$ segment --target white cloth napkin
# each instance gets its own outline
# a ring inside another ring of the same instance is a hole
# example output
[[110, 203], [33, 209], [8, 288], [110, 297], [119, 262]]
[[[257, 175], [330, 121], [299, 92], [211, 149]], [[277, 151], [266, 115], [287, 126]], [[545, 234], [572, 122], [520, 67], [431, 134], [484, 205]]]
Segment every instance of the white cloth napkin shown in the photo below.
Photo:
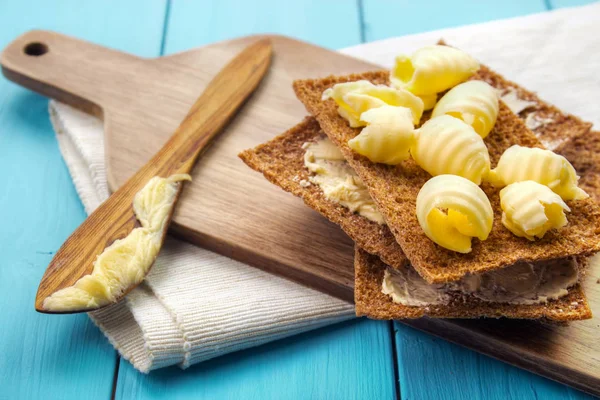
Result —
[[[353, 317], [353, 305], [203, 249], [174, 239], [168, 238], [147, 279], [118, 304], [89, 314], [121, 355], [142, 372], [175, 364], [183, 367], [230, 352], [261, 344]], [[102, 122], [69, 106], [52, 101], [50, 105], [50, 114], [60, 148], [87, 213], [91, 212], [109, 195], [106, 179]]]
[[[121, 355], [142, 372], [175, 364], [183, 367], [230, 352], [254, 346], [353, 317], [353, 307], [344, 302], [200, 248], [169, 238], [154, 267], [144, 283], [128, 295], [125, 301], [90, 315]], [[385, 40], [342, 50], [345, 53], [390, 67], [395, 55], [444, 39], [450, 44], [462, 48], [507, 77], [527, 87], [565, 111], [575, 114], [598, 125], [600, 118], [597, 105], [600, 98], [600, 23], [600, 2], [592, 5], [517, 18]], [[59, 145], [86, 211], [91, 213], [108, 195], [104, 163], [103, 129], [101, 121], [53, 100], [50, 104], [50, 113]]]

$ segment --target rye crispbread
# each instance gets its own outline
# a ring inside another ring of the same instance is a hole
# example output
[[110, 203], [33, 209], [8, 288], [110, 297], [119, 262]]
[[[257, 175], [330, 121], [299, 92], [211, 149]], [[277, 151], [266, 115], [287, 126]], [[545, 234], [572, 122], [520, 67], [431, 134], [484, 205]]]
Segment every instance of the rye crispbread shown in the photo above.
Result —
[[591, 318], [592, 314], [584, 294], [579, 284], [569, 288], [569, 294], [559, 299], [550, 301], [544, 304], [528, 305], [520, 305], [504, 303], [493, 303], [482, 301], [472, 296], [466, 295], [454, 295], [449, 304], [424, 306], [406, 306], [392, 301], [391, 297], [382, 292], [382, 281], [386, 265], [378, 258], [365, 252], [357, 247], [355, 253], [355, 303], [357, 316], [365, 316], [375, 319], [409, 319], [427, 316], [437, 318], [498, 318], [503, 317], [517, 319], [543, 319], [562, 322], [587, 319]]
[[[347, 141], [359, 133], [360, 129], [350, 128], [346, 120], [339, 116], [333, 100], [321, 101], [323, 91], [337, 83], [366, 79], [377, 84], [388, 84], [388, 71], [377, 71], [365, 73], [319, 79], [294, 81], [294, 90], [309, 112], [315, 116], [324, 132], [338, 146], [349, 163], [365, 183], [401, 247], [419, 274], [430, 283], [440, 283], [457, 280], [468, 273], [478, 273], [511, 265], [519, 261], [539, 261], [575, 255], [588, 255], [600, 250], [600, 211], [592, 199], [567, 202], [572, 211], [568, 216], [569, 224], [558, 232], [549, 232], [543, 239], [533, 242], [517, 237], [502, 226], [498, 190], [487, 184], [482, 185], [494, 208], [494, 227], [488, 239], [483, 242], [473, 239], [473, 251], [468, 254], [455, 253], [440, 247], [427, 238], [418, 224], [415, 213], [417, 192], [431, 176], [410, 160], [395, 167], [372, 163], [368, 159], [353, 152], [347, 145]], [[514, 144], [530, 147], [543, 147], [533, 133], [525, 127], [524, 123], [501, 102], [497, 123], [485, 141], [494, 167], [504, 150]], [[550, 132], [561, 131], [568, 138], [589, 129], [587, 123], [574, 118], [566, 118], [563, 125], [550, 126]], [[506, 82], [502, 77], [484, 67], [472, 78], [489, 81]], [[574, 134], [567, 133], [568, 129], [577, 130]], [[428, 118], [429, 113], [425, 114], [421, 122]]]
[[497, 89], [505, 90], [510, 89], [515, 90], [519, 98], [523, 100], [534, 102], [536, 104], [520, 112], [518, 115], [522, 120], [527, 120], [529, 116], [534, 117], [540, 121], [545, 120], [549, 122], [539, 124], [539, 126], [530, 128], [535, 135], [544, 147], [550, 150], [554, 150], [572, 137], [575, 137], [588, 132], [591, 128], [592, 124], [582, 120], [578, 117], [570, 114], [566, 114], [556, 107], [543, 101], [535, 94], [508, 80], [484, 66], [477, 75], [482, 78], [474, 78], [484, 80]]
[[[240, 158], [248, 165], [265, 176], [269, 181], [304, 200], [306, 204], [340, 226], [362, 249], [372, 254], [379, 255], [385, 263], [395, 268], [402, 267], [407, 261], [400, 247], [387, 227], [379, 225], [361, 216], [334, 202], [327, 200], [318, 186], [304, 187], [301, 182], [306, 181], [309, 174], [303, 163], [304, 150], [300, 147], [306, 142], [318, 140], [323, 134], [317, 121], [312, 117], [307, 117], [304, 121], [268, 142], [240, 153]], [[598, 201], [600, 197], [600, 162], [595, 162], [595, 154], [600, 154], [600, 133], [590, 132], [587, 136], [585, 130], [589, 125], [572, 116], [560, 117], [569, 123], [578, 125], [576, 131], [582, 132], [575, 138], [562, 143], [556, 151], [565, 155], [581, 175], [580, 186], [591, 194]], [[490, 73], [488, 82], [498, 88], [514, 88], [521, 96], [537, 104], [523, 113], [543, 111], [546, 116], [550, 113], [564, 115], [560, 111], [542, 101], [536, 96], [511, 82], [505, 81], [495, 74]], [[552, 124], [543, 124], [537, 130], [537, 136], [542, 141], [556, 141], [555, 137], [556, 127]], [[529, 114], [522, 114], [524, 119]]]
[[385, 225], [381, 225], [353, 212], [338, 203], [328, 200], [318, 185], [310, 184], [308, 180], [310, 175], [304, 164], [304, 156], [305, 150], [301, 147], [304, 143], [317, 140], [325, 135], [314, 118], [307, 117], [304, 121], [266, 143], [240, 153], [239, 157], [249, 166], [264, 175], [266, 179], [285, 190], [303, 199], [306, 204], [333, 222], [339, 225], [356, 244], [370, 253], [377, 255], [389, 265], [398, 268], [404, 267], [408, 261], [394, 237]]

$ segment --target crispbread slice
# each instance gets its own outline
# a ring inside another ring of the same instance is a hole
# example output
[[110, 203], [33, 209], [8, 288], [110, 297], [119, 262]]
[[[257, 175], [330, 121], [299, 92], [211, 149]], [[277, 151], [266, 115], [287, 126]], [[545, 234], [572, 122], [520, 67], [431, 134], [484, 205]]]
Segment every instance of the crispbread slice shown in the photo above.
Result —
[[[518, 113], [518, 116], [526, 121], [526, 126], [535, 134], [544, 147], [550, 150], [554, 150], [573, 137], [576, 137], [586, 133], [591, 129], [592, 124], [582, 120], [578, 117], [571, 114], [564, 113], [559, 109], [553, 105], [546, 102], [539, 98], [536, 94], [501, 76], [485, 66], [481, 66], [479, 73], [473, 79], [480, 79], [485, 81], [498, 90], [501, 94], [505, 94], [509, 91], [515, 91], [519, 100], [524, 100], [534, 104]], [[448, 45], [442, 38], [437, 44], [442, 45]]]
[[517, 115], [524, 120], [526, 125], [535, 135], [544, 147], [553, 151], [571, 138], [579, 136], [588, 132], [591, 128], [592, 124], [582, 120], [578, 117], [573, 115], [564, 113], [556, 107], [543, 101], [535, 94], [506, 79], [500, 75], [495, 73], [486, 67], [482, 67], [478, 74], [484, 80], [489, 83], [493, 87], [502, 91], [507, 89], [516, 91], [517, 95], [519, 99], [536, 103], [521, 112]]
[[357, 316], [365, 316], [375, 319], [409, 319], [427, 316], [437, 318], [497, 318], [504, 317], [516, 319], [545, 319], [553, 321], [567, 321], [589, 319], [592, 314], [584, 294], [579, 284], [569, 288], [569, 294], [557, 300], [550, 301], [544, 304], [530, 305], [519, 305], [504, 303], [492, 303], [482, 301], [472, 296], [456, 295], [447, 305], [407, 306], [393, 302], [390, 297], [382, 292], [382, 283], [384, 272], [387, 266], [378, 258], [365, 252], [357, 247], [355, 254], [355, 303]]
[[[304, 150], [301, 146], [307, 142], [316, 141], [325, 136], [314, 117], [307, 117], [303, 121], [287, 131], [269, 141], [254, 148], [243, 151], [239, 156], [248, 166], [261, 173], [271, 182], [285, 190], [303, 199], [306, 204], [340, 226], [361, 248], [371, 254], [377, 255], [387, 264], [395, 268], [404, 267], [408, 262], [400, 247], [387, 227], [375, 223], [326, 198], [318, 185], [304, 184], [310, 175], [304, 164]], [[597, 170], [600, 169], [600, 133], [591, 132], [583, 138], [578, 137], [564, 143], [560, 150], [574, 165], [581, 174], [580, 186], [596, 199], [600, 198], [600, 175]], [[585, 148], [583, 143], [589, 143], [591, 147]], [[544, 135], [543, 129], [539, 134]]]
[[[394, 167], [374, 163], [355, 153], [348, 147], [347, 142], [359, 133], [361, 129], [353, 129], [337, 112], [334, 100], [320, 101], [323, 91], [337, 83], [366, 79], [377, 84], [388, 83], [388, 71], [377, 71], [338, 77], [333, 76], [322, 79], [294, 81], [294, 88], [297, 96], [316, 119], [325, 133], [341, 150], [346, 159], [368, 187], [370, 193], [386, 220], [389, 227], [417, 272], [430, 283], [442, 283], [457, 280], [468, 273], [478, 273], [511, 265], [519, 261], [539, 261], [577, 255], [588, 255], [600, 250], [600, 211], [592, 199], [567, 202], [572, 211], [568, 216], [569, 224], [558, 232], [550, 232], [541, 240], [533, 242], [515, 236], [502, 226], [498, 190], [487, 184], [482, 185], [492, 204], [495, 213], [494, 226], [489, 238], [483, 242], [473, 239], [473, 251], [468, 254], [455, 253], [440, 247], [427, 238], [420, 227], [415, 215], [416, 197], [421, 186], [431, 177], [411, 160]], [[485, 140], [493, 167], [504, 150], [514, 144], [531, 147], [542, 147], [532, 132], [525, 127], [524, 123], [501, 102], [497, 123], [493, 130]], [[472, 78], [490, 81], [504, 81], [502, 77], [484, 67]], [[563, 121], [566, 125], [562, 129], [560, 123], [551, 128], [562, 131], [575, 123], [582, 131], [589, 128], [585, 122], [580, 126], [574, 116]], [[429, 118], [427, 113], [421, 122]]]
[[315, 118], [307, 117], [304, 121], [266, 143], [245, 151], [239, 154], [240, 158], [250, 167], [260, 172], [271, 182], [289, 192], [303, 199], [306, 204], [337, 224], [362, 248], [372, 254], [377, 255], [388, 264], [396, 268], [404, 267], [408, 261], [394, 237], [385, 225], [381, 225], [353, 212], [338, 203], [328, 200], [318, 185], [310, 184], [300, 184], [308, 181], [309, 172], [304, 165], [304, 155], [305, 151], [301, 146], [306, 142], [315, 141], [324, 136]]

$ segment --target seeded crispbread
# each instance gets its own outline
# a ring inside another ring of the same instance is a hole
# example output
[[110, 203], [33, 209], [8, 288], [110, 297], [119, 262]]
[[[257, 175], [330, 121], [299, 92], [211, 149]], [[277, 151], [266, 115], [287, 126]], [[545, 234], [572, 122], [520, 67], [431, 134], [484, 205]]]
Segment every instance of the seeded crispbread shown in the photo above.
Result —
[[406, 306], [392, 301], [391, 297], [382, 292], [382, 283], [384, 272], [387, 267], [380, 259], [361, 250], [357, 246], [355, 254], [355, 303], [357, 316], [365, 316], [375, 319], [409, 319], [427, 316], [437, 318], [498, 318], [503, 317], [517, 319], [543, 319], [563, 322], [567, 321], [589, 319], [592, 314], [584, 294], [579, 284], [570, 288], [568, 295], [556, 300], [549, 301], [545, 304], [525, 305], [486, 302], [469, 295], [453, 295], [450, 303], [443, 305], [417, 306]]
[[310, 184], [308, 180], [310, 175], [304, 164], [304, 158], [305, 150], [301, 147], [304, 143], [317, 140], [325, 135], [314, 118], [308, 117], [304, 121], [289, 130], [266, 143], [240, 153], [239, 157], [250, 167], [260, 172], [271, 182], [285, 190], [303, 199], [306, 204], [340, 226], [360, 247], [372, 254], [377, 255], [389, 265], [400, 268], [408, 264], [408, 261], [394, 237], [385, 225], [381, 225], [353, 212], [338, 203], [328, 200], [318, 185]]
[[[322, 129], [339, 148], [351, 166], [363, 180], [404, 252], [419, 274], [430, 283], [441, 283], [457, 280], [468, 273], [478, 273], [511, 265], [519, 261], [539, 261], [577, 255], [588, 255], [600, 250], [600, 211], [592, 199], [567, 202], [572, 211], [568, 216], [569, 224], [560, 230], [548, 232], [543, 239], [533, 242], [517, 237], [502, 226], [498, 190], [487, 184], [482, 185], [492, 204], [494, 211], [494, 227], [488, 239], [482, 243], [474, 238], [472, 253], [460, 254], [440, 247], [427, 238], [419, 225], [415, 215], [416, 197], [421, 187], [431, 176], [410, 160], [395, 167], [372, 163], [366, 158], [355, 153], [348, 147], [347, 142], [359, 133], [360, 129], [350, 128], [346, 120], [338, 115], [336, 105], [333, 100], [322, 101], [321, 97], [324, 90], [338, 83], [365, 79], [377, 84], [388, 83], [388, 71], [376, 71], [345, 76], [331, 76], [323, 79], [294, 81], [294, 90], [307, 109], [319, 122]], [[493, 167], [504, 150], [514, 144], [530, 147], [542, 147], [533, 133], [525, 127], [524, 123], [501, 102], [496, 126], [485, 140]], [[482, 80], [503, 79], [486, 68], [482, 68], [473, 78]], [[423, 116], [422, 123], [428, 118], [428, 114]], [[564, 132], [567, 137], [574, 136]]]

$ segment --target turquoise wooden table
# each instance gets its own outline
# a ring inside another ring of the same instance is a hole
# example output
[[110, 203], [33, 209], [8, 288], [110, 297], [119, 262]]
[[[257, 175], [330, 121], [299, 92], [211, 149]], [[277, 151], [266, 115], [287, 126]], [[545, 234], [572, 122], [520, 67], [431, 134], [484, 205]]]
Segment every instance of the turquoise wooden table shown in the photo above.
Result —
[[[47, 100], [0, 78], [0, 242], [3, 250], [0, 259], [0, 399], [206, 399], [299, 399], [318, 398], [361, 399], [482, 398], [547, 399], [562, 398], [581, 399], [590, 397], [575, 390], [438, 339], [398, 323], [356, 320], [209, 361], [182, 371], [174, 367], [142, 375], [121, 359], [86, 315], [56, 317], [34, 313], [33, 304], [37, 284], [56, 249], [86, 216], [57, 147], [47, 111]], [[533, 13], [588, 2], [565, 0], [454, 0], [429, 0], [424, 8], [422, 2], [382, 0], [256, 0], [252, 1], [218, 0], [195, 2], [183, 0], [82, 1], [70, 0], [50, 3], [42, 0], [16, 1], [0, 0], [0, 48], [24, 31], [35, 28], [54, 30], [142, 56], [159, 56], [242, 35], [260, 32], [282, 33], [334, 49], [394, 36]], [[436, 17], [428, 11], [437, 8]]]

